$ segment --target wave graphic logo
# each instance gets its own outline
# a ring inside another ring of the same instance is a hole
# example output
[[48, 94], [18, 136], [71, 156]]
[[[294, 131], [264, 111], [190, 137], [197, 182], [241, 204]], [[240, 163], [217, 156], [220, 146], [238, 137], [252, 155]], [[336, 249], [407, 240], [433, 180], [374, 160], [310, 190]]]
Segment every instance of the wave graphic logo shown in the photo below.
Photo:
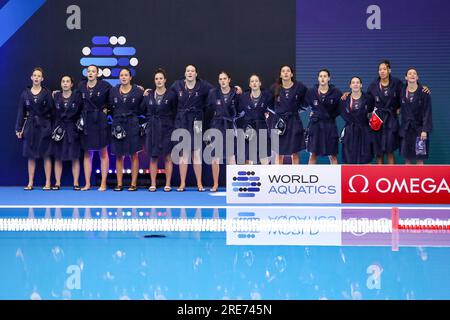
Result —
[[[256, 217], [256, 216], [255, 212], [239, 212], [238, 214], [238, 218], [234, 218], [237, 223], [238, 226], [242, 225], [240, 224], [248, 225], [248, 223], [256, 222], [256, 223], [260, 222], [260, 218]], [[250, 228], [251, 229], [242, 227], [234, 231], [238, 233], [238, 238], [243, 239], [254, 239], [259, 231], [250, 227]]]
[[236, 176], [233, 176], [232, 188], [233, 192], [237, 192], [238, 197], [255, 197], [255, 194], [261, 190], [261, 186], [260, 177], [256, 176], [254, 171], [238, 171]]
[[91, 41], [91, 45], [82, 48], [82, 54], [85, 56], [80, 59], [80, 63], [83, 68], [82, 71], [83, 76], [87, 76], [87, 67], [90, 65], [94, 65], [98, 66], [99, 76], [103, 76], [104, 80], [114, 86], [120, 83], [119, 76], [121, 68], [125, 67], [129, 68], [132, 76], [134, 77], [136, 73], [135, 67], [137, 66], [139, 61], [135, 56], [136, 52], [135, 48], [130, 46], [126, 46], [127, 40], [124, 36], [94, 36]]

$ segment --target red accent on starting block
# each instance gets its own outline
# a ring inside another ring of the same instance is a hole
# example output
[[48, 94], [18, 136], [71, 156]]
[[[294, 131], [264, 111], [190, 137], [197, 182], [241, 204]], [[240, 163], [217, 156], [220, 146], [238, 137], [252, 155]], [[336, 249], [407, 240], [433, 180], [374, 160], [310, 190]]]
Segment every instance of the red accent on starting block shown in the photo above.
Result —
[[392, 251], [399, 251], [398, 243], [399, 241], [398, 237], [399, 221], [399, 211], [397, 207], [393, 207], [391, 212], [392, 214], [391, 220], [392, 222]]
[[398, 209], [397, 207], [393, 207], [391, 211], [392, 217], [392, 229], [398, 229], [399, 225], [399, 218]]

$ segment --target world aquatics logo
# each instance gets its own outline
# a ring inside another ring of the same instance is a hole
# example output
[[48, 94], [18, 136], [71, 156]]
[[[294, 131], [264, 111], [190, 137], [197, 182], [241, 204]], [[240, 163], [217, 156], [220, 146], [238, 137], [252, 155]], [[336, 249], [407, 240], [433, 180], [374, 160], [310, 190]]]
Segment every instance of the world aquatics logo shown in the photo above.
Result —
[[255, 194], [261, 190], [261, 186], [260, 177], [255, 175], [255, 171], [238, 171], [236, 176], [233, 176], [232, 181], [232, 187], [233, 192], [237, 192], [238, 197], [255, 197]]
[[91, 45], [82, 48], [82, 54], [85, 56], [80, 59], [80, 63], [83, 68], [82, 71], [83, 76], [87, 77], [87, 67], [90, 65], [97, 65], [99, 76], [103, 76], [104, 80], [114, 86], [120, 83], [119, 76], [121, 68], [129, 68], [132, 76], [134, 77], [136, 73], [135, 67], [137, 66], [139, 61], [135, 56], [136, 50], [134, 47], [126, 46], [127, 40], [124, 36], [94, 36], [91, 40]]

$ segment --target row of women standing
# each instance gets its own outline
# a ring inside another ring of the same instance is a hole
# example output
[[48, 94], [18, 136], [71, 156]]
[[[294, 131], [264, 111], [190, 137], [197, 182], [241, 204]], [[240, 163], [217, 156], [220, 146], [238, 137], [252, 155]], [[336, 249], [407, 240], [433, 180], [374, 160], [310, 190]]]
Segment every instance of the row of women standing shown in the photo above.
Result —
[[[28, 158], [29, 183], [25, 189], [32, 191], [36, 158], [43, 158], [46, 175], [46, 184], [43, 190], [59, 189], [63, 160], [71, 160], [74, 178], [74, 190], [89, 190], [93, 150], [100, 152], [102, 180], [99, 190], [106, 190], [106, 181], [109, 165], [107, 146], [111, 143], [111, 152], [116, 155], [117, 187], [113, 190], [119, 191], [123, 189], [123, 162], [126, 155], [131, 156], [132, 170], [131, 192], [137, 190], [138, 156], [144, 138], [144, 148], [150, 157], [151, 186], [148, 191], [155, 191], [158, 156], [165, 159], [166, 179], [165, 191], [171, 191], [172, 161], [170, 155], [173, 146], [171, 135], [174, 128], [182, 128], [188, 130], [192, 137], [198, 128], [198, 121], [210, 118], [210, 127], [218, 129], [225, 134], [226, 129], [235, 129], [237, 124], [244, 129], [275, 131], [279, 136], [279, 147], [276, 151], [274, 163], [282, 163], [284, 156], [291, 156], [293, 164], [299, 163], [298, 152], [306, 148], [310, 155], [309, 164], [315, 164], [318, 156], [329, 156], [331, 163], [337, 163], [338, 145], [339, 138], [335, 119], [340, 114], [346, 121], [343, 138], [343, 163], [370, 163], [375, 155], [381, 164], [386, 153], [389, 163], [394, 163], [393, 152], [398, 148], [401, 140], [401, 153], [410, 163], [414, 158], [421, 162], [428, 154], [420, 155], [416, 153], [416, 137], [425, 142], [431, 129], [431, 106], [429, 92], [418, 84], [417, 70], [413, 69], [407, 70], [406, 85], [390, 75], [390, 63], [384, 60], [379, 66], [379, 78], [370, 85], [367, 93], [362, 93], [362, 80], [354, 76], [350, 82], [351, 93], [342, 95], [340, 90], [330, 84], [330, 72], [325, 69], [319, 71], [317, 85], [309, 89], [300, 82], [294, 80], [293, 69], [288, 66], [281, 67], [278, 81], [267, 91], [261, 89], [261, 82], [257, 74], [250, 77], [250, 91], [243, 93], [241, 87], [230, 87], [231, 77], [225, 72], [219, 73], [219, 87], [215, 88], [207, 82], [198, 78], [195, 66], [190, 65], [186, 67], [184, 78], [174, 82], [170, 89], [165, 88], [166, 74], [162, 69], [155, 72], [155, 89], [143, 92], [143, 88], [131, 84], [130, 70], [122, 69], [120, 73], [120, 85], [112, 87], [105, 81], [97, 79], [98, 71], [97, 66], [88, 66], [87, 79], [81, 82], [76, 90], [72, 92], [73, 81], [67, 75], [61, 79], [61, 91], [52, 93], [40, 85], [43, 80], [43, 69], [36, 68], [32, 75], [33, 86], [22, 92], [16, 126], [17, 138], [24, 138], [24, 156]], [[180, 174], [180, 185], [176, 191], [184, 191], [189, 158], [192, 157], [198, 190], [203, 192], [202, 175], [201, 147], [191, 145], [192, 154], [182, 154], [179, 164]], [[251, 140], [256, 138], [247, 136], [246, 147], [246, 162], [269, 163], [269, 157], [262, 149], [271, 150], [270, 137], [266, 139], [267, 144], [258, 144], [258, 159], [249, 159]], [[86, 184], [82, 189], [78, 183], [80, 150], [84, 150], [84, 169]], [[217, 191], [220, 157], [216, 155], [212, 164], [214, 182], [211, 191]], [[374, 110], [383, 124], [378, 132], [370, 128], [368, 119]], [[303, 110], [311, 111], [308, 127], [305, 131], [298, 113]], [[50, 184], [51, 168], [50, 156], [54, 156], [56, 182], [52, 189]], [[145, 122], [140, 126], [138, 117], [141, 113], [145, 115]], [[227, 163], [235, 163], [234, 156], [227, 155]], [[398, 110], [402, 110], [402, 126], [398, 120]], [[108, 125], [108, 112], [112, 115], [112, 125]]]

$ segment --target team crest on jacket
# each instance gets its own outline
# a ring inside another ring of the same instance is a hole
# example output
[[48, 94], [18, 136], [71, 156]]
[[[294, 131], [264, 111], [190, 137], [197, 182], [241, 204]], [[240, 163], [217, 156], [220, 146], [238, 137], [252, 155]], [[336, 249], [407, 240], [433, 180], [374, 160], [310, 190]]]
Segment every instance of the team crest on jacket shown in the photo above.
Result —
[[[64, 109], [67, 109], [69, 104], [68, 101], [66, 101], [62, 103]], [[57, 103], [56, 106], [57, 109], [60, 109], [61, 105], [60, 103]]]
[[217, 99], [216, 102], [217, 105], [221, 105], [221, 100], [219, 99]]
[[319, 105], [319, 101], [318, 100], [314, 100], [313, 103], [314, 106], [318, 106]]

